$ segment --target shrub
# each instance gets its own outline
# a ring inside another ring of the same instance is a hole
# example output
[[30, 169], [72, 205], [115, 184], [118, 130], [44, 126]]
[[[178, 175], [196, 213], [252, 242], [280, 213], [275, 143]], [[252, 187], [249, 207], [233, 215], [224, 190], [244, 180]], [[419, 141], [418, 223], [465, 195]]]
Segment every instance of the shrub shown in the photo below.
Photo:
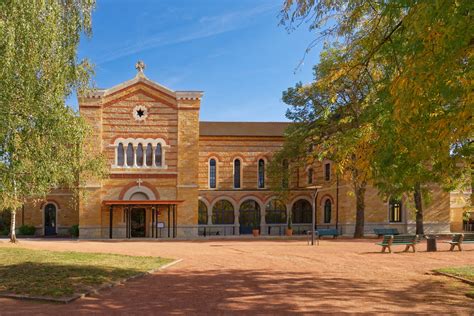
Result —
[[79, 225], [73, 225], [69, 230], [71, 236], [76, 238], [79, 237]]
[[34, 235], [36, 230], [35, 226], [23, 225], [19, 227], [19, 235]]
[[8, 236], [10, 232], [9, 228], [5, 227], [1, 228], [0, 229], [0, 236]]

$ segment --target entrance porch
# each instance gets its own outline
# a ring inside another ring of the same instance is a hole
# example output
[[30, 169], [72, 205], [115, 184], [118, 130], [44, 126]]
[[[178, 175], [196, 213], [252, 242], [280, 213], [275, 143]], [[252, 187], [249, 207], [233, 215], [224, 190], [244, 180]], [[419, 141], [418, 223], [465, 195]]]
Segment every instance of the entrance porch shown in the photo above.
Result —
[[109, 221], [108, 234], [110, 239], [117, 238], [123, 238], [123, 234], [119, 236], [114, 235], [114, 216], [123, 216], [123, 221], [124, 225], [120, 225], [125, 229], [125, 238], [176, 238], [178, 225], [177, 220], [177, 206], [184, 201], [179, 200], [106, 200], [102, 203], [107, 207], [109, 215]]

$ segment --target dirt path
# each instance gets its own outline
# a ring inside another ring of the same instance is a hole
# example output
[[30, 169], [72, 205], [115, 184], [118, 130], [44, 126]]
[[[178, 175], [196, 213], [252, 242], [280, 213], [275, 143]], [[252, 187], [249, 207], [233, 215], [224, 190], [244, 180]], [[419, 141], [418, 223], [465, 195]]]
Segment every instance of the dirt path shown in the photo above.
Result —
[[[447, 252], [448, 245], [439, 245], [440, 252], [434, 253], [420, 252], [412, 253], [380, 254], [373, 240], [354, 241], [350, 240], [322, 241], [320, 246], [310, 247], [303, 241], [220, 241], [198, 242], [119, 242], [49, 241], [22, 241], [19, 246], [38, 249], [107, 252], [136, 255], [148, 255], [184, 259], [180, 263], [163, 272], [131, 281], [126, 284], [67, 305], [60, 305], [21, 301], [0, 298], [0, 316], [12, 313], [42, 314], [109, 313], [156, 314], [226, 314], [230, 313], [267, 314], [312, 313], [365, 313], [448, 314], [474, 315], [474, 301], [462, 295], [466, 288], [463, 284], [443, 277], [430, 275], [429, 270], [442, 267], [474, 264], [474, 247], [469, 247], [463, 252]], [[0, 247], [12, 247], [8, 243], [0, 241]], [[424, 250], [427, 245], [421, 244], [418, 249]]]

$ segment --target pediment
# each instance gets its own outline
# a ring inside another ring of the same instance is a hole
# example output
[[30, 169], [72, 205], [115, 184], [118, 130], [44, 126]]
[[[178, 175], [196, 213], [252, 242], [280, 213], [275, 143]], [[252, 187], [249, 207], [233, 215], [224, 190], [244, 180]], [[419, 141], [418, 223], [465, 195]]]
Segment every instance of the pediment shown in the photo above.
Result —
[[176, 98], [176, 92], [171, 89], [149, 79], [142, 73], [138, 73], [133, 79], [126, 81], [106, 90], [104, 94], [105, 97], [115, 94], [123, 90], [133, 86], [140, 85], [147, 86], [156, 91], [169, 96], [169, 97]]
[[91, 107], [99, 106], [106, 107], [112, 104], [125, 100], [132, 100], [138, 98], [143, 98], [148, 99], [149, 102], [159, 102], [169, 106], [175, 109], [182, 106], [186, 107], [186, 103], [190, 100], [200, 100], [203, 94], [203, 91], [175, 91], [165, 86], [151, 80], [146, 77], [143, 72], [139, 72], [133, 79], [126, 81], [108, 89], [97, 89], [89, 92], [83, 95], [78, 95], [80, 106], [93, 106]]
[[103, 95], [104, 101], [103, 106], [106, 107], [109, 105], [125, 100], [143, 101], [144, 100], [151, 102], [160, 102], [173, 108], [177, 108], [176, 93], [170, 89], [152, 81], [143, 76], [137, 76], [133, 79], [122, 83], [112, 88], [105, 90]]

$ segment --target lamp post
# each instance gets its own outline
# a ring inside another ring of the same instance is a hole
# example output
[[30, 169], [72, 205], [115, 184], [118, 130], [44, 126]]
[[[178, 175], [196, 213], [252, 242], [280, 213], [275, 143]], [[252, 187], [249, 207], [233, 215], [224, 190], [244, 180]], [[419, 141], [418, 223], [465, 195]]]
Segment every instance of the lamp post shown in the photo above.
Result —
[[318, 186], [315, 185], [307, 187], [307, 189], [313, 189], [314, 191], [312, 198], [312, 224], [311, 239], [311, 243], [312, 247], [314, 245], [315, 233], [315, 226], [316, 219], [315, 221], [316, 213], [316, 200], [318, 193], [318, 189], [322, 188], [322, 186]]

